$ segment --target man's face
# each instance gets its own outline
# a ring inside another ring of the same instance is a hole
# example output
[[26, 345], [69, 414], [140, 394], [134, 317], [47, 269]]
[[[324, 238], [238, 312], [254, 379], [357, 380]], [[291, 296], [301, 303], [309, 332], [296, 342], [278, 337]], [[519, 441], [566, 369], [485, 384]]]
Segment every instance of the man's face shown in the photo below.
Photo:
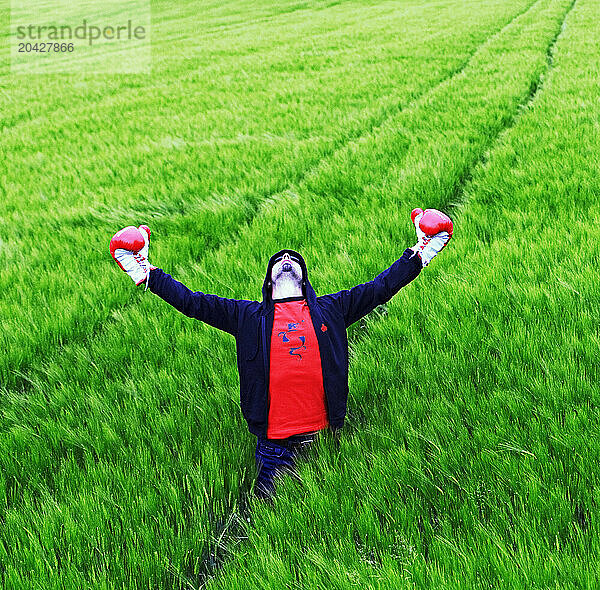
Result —
[[302, 268], [296, 255], [285, 252], [275, 260], [272, 269], [271, 282], [272, 280], [273, 285], [281, 278], [287, 278], [298, 284], [301, 284], [302, 278]]

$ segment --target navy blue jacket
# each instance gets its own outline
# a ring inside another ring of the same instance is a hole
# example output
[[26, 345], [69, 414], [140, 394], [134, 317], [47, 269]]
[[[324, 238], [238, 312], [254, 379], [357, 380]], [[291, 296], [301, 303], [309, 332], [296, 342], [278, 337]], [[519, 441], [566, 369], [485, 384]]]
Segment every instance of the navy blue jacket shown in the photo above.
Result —
[[308, 279], [306, 265], [301, 255], [292, 250], [286, 249], [274, 254], [269, 261], [265, 280], [262, 288], [263, 302], [224, 298], [200, 292], [193, 292], [159, 268], [150, 271], [148, 288], [183, 313], [233, 335], [236, 339], [242, 413], [248, 424], [250, 432], [262, 438], [266, 437], [269, 406], [269, 365], [270, 344], [274, 315], [274, 303], [271, 297], [271, 271], [275, 258], [285, 252], [298, 256], [303, 272], [302, 290], [308, 305], [319, 348], [329, 424], [334, 430], [343, 426], [346, 411], [348, 392], [348, 345], [346, 328], [386, 301], [419, 275], [422, 267], [420, 258], [409, 249], [387, 269], [371, 281], [336, 293], [317, 297]]

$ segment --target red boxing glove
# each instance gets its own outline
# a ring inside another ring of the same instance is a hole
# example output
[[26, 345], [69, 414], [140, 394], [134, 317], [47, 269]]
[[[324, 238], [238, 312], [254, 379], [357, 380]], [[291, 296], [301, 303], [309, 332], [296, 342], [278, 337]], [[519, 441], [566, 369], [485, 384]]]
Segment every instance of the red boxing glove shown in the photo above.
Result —
[[423, 212], [421, 208], [416, 208], [411, 213], [411, 218], [414, 224], [416, 218], [419, 214], [423, 214], [419, 222], [420, 228], [426, 236], [433, 236], [442, 231], [447, 232], [451, 238], [452, 237], [453, 229], [453, 224], [451, 219], [447, 215], [440, 211], [433, 209], [428, 209]]
[[411, 214], [411, 218], [415, 226], [418, 239], [418, 243], [412, 248], [415, 253], [419, 253], [423, 266], [427, 266], [432, 259], [444, 248], [452, 236], [453, 230], [453, 224], [451, 219], [443, 213], [434, 209], [428, 209], [424, 211], [419, 208], [415, 208]]
[[127, 273], [137, 286], [146, 280], [146, 290], [148, 287], [147, 278], [151, 269], [156, 267], [149, 265], [148, 256], [150, 230], [148, 226], [140, 224], [139, 229], [133, 226], [129, 226], [117, 232], [112, 238], [110, 242], [110, 251], [111, 255], [123, 271]]

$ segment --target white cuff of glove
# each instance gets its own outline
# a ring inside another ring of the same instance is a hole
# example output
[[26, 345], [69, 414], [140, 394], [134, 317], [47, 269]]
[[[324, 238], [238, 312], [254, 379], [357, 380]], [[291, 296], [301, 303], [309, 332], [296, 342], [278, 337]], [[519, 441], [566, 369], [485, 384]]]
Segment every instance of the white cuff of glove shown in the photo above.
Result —
[[141, 255], [141, 251], [136, 253], [129, 250], [120, 249], [116, 249], [114, 253], [114, 258], [119, 263], [122, 268], [130, 277], [136, 285], [140, 285], [145, 279], [146, 283], [146, 290], [148, 287], [148, 282], [150, 266], [148, 260]]
[[419, 255], [421, 259], [423, 267], [426, 267], [431, 261], [447, 244], [450, 238], [449, 233], [444, 231], [429, 237], [424, 235], [420, 237], [419, 241], [412, 249], [415, 253]]

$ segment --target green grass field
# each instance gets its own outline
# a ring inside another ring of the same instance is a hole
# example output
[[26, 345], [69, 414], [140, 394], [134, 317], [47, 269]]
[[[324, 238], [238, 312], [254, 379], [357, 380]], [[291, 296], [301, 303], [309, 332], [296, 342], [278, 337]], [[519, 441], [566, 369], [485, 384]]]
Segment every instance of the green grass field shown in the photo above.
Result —
[[[0, 30], [0, 517], [0, 587], [8, 589], [94, 589], [599, 588], [600, 389], [598, 385], [600, 222], [600, 25], [598, 0], [400, 0], [394, 1], [244, 0], [171, 3], [152, 1], [152, 75], [12, 75], [7, 28]], [[372, 279], [416, 242], [409, 212], [416, 206], [440, 208], [454, 218], [455, 236], [443, 253], [391, 301], [348, 329], [351, 351], [349, 412], [339, 443], [324, 435], [301, 468], [302, 483], [285, 477], [272, 506], [258, 503], [249, 496], [255, 479], [254, 442], [241, 415], [234, 339], [180, 314], [148, 291], [135, 287], [110, 258], [108, 240], [121, 226], [146, 223], [153, 229], [149, 260], [193, 289], [239, 299], [259, 299], [268, 257], [285, 246], [303, 253], [317, 294], [331, 293]], [[0, 0], [0, 23], [9, 21], [9, 4]]]

